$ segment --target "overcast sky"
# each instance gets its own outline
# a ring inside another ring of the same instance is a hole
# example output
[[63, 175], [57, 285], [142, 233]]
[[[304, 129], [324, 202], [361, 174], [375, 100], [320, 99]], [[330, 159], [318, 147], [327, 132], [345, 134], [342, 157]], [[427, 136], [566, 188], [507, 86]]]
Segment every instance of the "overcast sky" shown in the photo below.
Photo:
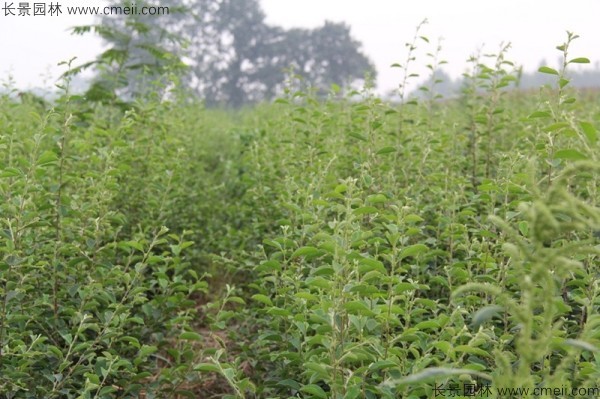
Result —
[[[467, 57], [483, 46], [484, 52], [496, 52], [501, 42], [513, 43], [507, 58], [522, 65], [529, 71], [536, 69], [543, 58], [552, 65], [556, 64], [559, 53], [554, 47], [565, 40], [565, 30], [572, 30], [582, 37], [573, 43], [572, 56], [586, 56], [597, 66], [600, 59], [600, 0], [505, 0], [501, 1], [475, 0], [425, 0], [413, 1], [389, 0], [260, 0], [269, 22], [286, 27], [315, 27], [327, 20], [338, 22], [344, 21], [351, 25], [353, 36], [363, 43], [363, 50], [376, 64], [379, 75], [378, 81], [381, 93], [393, 89], [402, 80], [398, 70], [389, 67], [392, 63], [405, 61], [406, 53], [404, 43], [411, 40], [416, 26], [426, 17], [429, 22], [420, 32], [431, 40], [429, 48], [425, 43], [419, 44], [416, 65], [425, 65], [425, 52], [434, 50], [438, 38], [442, 38], [442, 57], [450, 63], [445, 67], [455, 78], [465, 70]], [[69, 27], [94, 22], [89, 16], [33, 16], [29, 17], [5, 16], [4, 6], [11, 3], [0, 0], [0, 82], [4, 82], [10, 74], [19, 88], [50, 87], [62, 69], [55, 64], [76, 56], [80, 62], [91, 60], [101, 51], [101, 42], [92, 36], [74, 37], [69, 34]], [[106, 5], [107, 1], [57, 1], [63, 5]], [[10, 0], [18, 5], [20, 0]]]

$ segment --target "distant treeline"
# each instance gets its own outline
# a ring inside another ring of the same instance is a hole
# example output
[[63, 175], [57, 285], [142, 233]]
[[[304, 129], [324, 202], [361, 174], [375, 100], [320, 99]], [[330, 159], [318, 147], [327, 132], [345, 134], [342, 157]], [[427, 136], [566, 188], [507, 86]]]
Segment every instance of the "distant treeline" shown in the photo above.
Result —
[[[536, 70], [531, 72], [523, 72], [513, 84], [508, 88], [514, 88], [526, 90], [538, 88], [544, 85], [556, 85], [556, 76], [541, 73]], [[600, 88], [600, 69], [597, 65], [594, 69], [577, 71], [567, 70], [567, 76], [570, 80], [569, 87], [582, 88]], [[451, 97], [459, 94], [464, 86], [464, 78], [453, 79], [449, 74], [442, 70], [436, 73], [435, 78], [440, 83], [436, 83], [434, 90], [436, 94], [440, 94], [444, 97]], [[421, 85], [429, 88], [429, 79]]]
[[[457, 78], [453, 79], [448, 73], [441, 69], [434, 74], [438, 82], [434, 86], [433, 90], [436, 95], [440, 95], [445, 98], [450, 98], [460, 94], [465, 82], [464, 78]], [[536, 71], [530, 72], [523, 72], [515, 82], [509, 86], [509, 89], [513, 88], [525, 90], [536, 89], [545, 85], [556, 85], [556, 76], [541, 73]], [[594, 69], [588, 70], [575, 71], [571, 70], [567, 71], [567, 76], [570, 80], [569, 87], [580, 88], [600, 88], [600, 66], [596, 65]], [[79, 75], [72, 78], [71, 86], [71, 90], [76, 93], [82, 93], [90, 88], [91, 79]], [[34, 88], [26, 91], [47, 99], [51, 99], [55, 97], [54, 93], [46, 89]], [[430, 95], [417, 89], [412, 93], [418, 97], [426, 97]], [[393, 98], [397, 96], [397, 89], [387, 93], [386, 97]], [[418, 87], [430, 87], [430, 78], [421, 83]]]

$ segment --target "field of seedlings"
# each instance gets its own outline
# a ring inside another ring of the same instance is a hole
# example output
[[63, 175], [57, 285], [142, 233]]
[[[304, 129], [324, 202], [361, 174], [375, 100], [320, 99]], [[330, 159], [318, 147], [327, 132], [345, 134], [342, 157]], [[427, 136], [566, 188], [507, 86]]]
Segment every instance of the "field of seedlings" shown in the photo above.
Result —
[[442, 100], [432, 93], [400, 105], [378, 99], [369, 88], [349, 93], [334, 85], [326, 96], [291, 80], [284, 95], [272, 103], [236, 111], [208, 109], [174, 92], [165, 101], [151, 95], [128, 104], [94, 103], [70, 92], [68, 77], [63, 83], [61, 97], [52, 104], [27, 96], [2, 95], [0, 105], [0, 398], [369, 398], [591, 398], [600, 396], [600, 91], [572, 91], [567, 77], [570, 66], [590, 61], [567, 55], [570, 39], [562, 46], [563, 68], [542, 67], [539, 71], [555, 78], [554, 84], [532, 92], [509, 90], [518, 80], [503, 53], [474, 60], [461, 96]]

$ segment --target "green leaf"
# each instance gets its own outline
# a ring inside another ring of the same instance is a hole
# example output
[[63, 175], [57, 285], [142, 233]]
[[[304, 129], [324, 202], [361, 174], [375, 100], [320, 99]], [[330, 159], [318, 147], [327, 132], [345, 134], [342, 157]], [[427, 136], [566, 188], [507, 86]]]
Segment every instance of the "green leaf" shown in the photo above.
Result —
[[545, 127], [544, 130], [549, 132], [558, 131], [565, 128], [570, 126], [570, 124], [566, 122], [556, 122], [558, 123], [553, 123]]
[[278, 243], [278, 242], [268, 239], [263, 240], [263, 242], [264, 244], [281, 250], [282, 248], [281, 244]]
[[440, 341], [433, 344], [433, 346], [441, 351], [446, 355], [452, 350], [452, 344], [446, 341]]
[[4, 169], [3, 169], [1, 173], [0, 174], [0, 178], [9, 177], [11, 177], [24, 176], [23, 172], [19, 169], [13, 167], [9, 167]]
[[84, 375], [92, 384], [99, 385], [100, 383], [100, 381], [99, 376], [93, 373], [85, 373]]
[[261, 272], [272, 272], [281, 271], [282, 269], [281, 265], [278, 261], [274, 260], [271, 260], [263, 262], [261, 264], [256, 267], [256, 271]]
[[211, 363], [202, 363], [195, 366], [194, 367], [194, 371], [207, 372], [220, 372], [220, 368], [216, 365]]
[[141, 349], [139, 351], [139, 356], [141, 357], [145, 357], [150, 355], [154, 353], [159, 349], [155, 346], [143, 345]]
[[313, 275], [316, 277], [317, 276], [330, 276], [334, 275], [335, 272], [333, 268], [329, 265], [324, 265], [314, 269]]
[[550, 112], [546, 111], [536, 111], [534, 112], [528, 116], [528, 119], [541, 118], [548, 118], [552, 116]]
[[115, 387], [111, 386], [105, 386], [100, 390], [99, 395], [101, 397], [103, 397], [112, 393], [117, 392], [117, 390]]
[[309, 384], [304, 386], [300, 389], [301, 391], [317, 397], [320, 398], [326, 399], [327, 395], [323, 389], [317, 385], [313, 384]]
[[491, 355], [483, 349], [467, 345], [459, 345], [454, 348], [454, 351], [457, 352], [467, 353], [484, 357], [491, 357]]
[[373, 371], [377, 370], [386, 369], [394, 367], [399, 366], [398, 362], [396, 362], [389, 360], [383, 360], [372, 363], [369, 367], [369, 370], [373, 370]]
[[424, 220], [423, 218], [418, 215], [414, 214], [409, 214], [404, 217], [404, 221], [408, 223], [414, 223], [423, 222]]
[[555, 156], [556, 159], [575, 160], [583, 160], [588, 159], [588, 157], [580, 152], [574, 149], [562, 149], [564, 150], [560, 150], [556, 151]]
[[261, 294], [256, 294], [251, 297], [251, 298], [266, 305], [270, 306], [274, 305], [273, 304], [271, 300], [268, 296]]
[[315, 288], [326, 289], [330, 289], [331, 287], [331, 282], [327, 280], [322, 277], [311, 277], [306, 279], [306, 283], [308, 287]]
[[309, 301], [313, 301], [317, 302], [319, 301], [319, 297], [315, 295], [308, 292], [299, 292], [294, 295], [297, 298], [303, 299]]
[[367, 307], [366, 304], [360, 301], [352, 301], [345, 304], [344, 307], [350, 314], [354, 314], [366, 316], [374, 316], [375, 314], [372, 310]]
[[228, 368], [223, 367], [222, 373], [227, 379], [231, 381], [234, 380], [236, 372], [231, 366], [227, 367]]
[[586, 137], [590, 143], [594, 144], [597, 142], [598, 138], [598, 132], [596, 128], [591, 123], [587, 122], [580, 122], [580, 126], [582, 129]]
[[37, 161], [38, 165], [42, 166], [54, 162], [58, 160], [58, 157], [54, 152], [50, 151], [44, 151], [40, 156]]
[[200, 334], [193, 332], [183, 332], [183, 333], [179, 335], [179, 339], [184, 340], [200, 341], [202, 340], [202, 336]]
[[402, 283], [397, 283], [394, 287], [394, 294], [396, 294], [397, 295], [407, 291], [412, 291], [417, 289], [413, 283], [401, 282]]
[[391, 153], [396, 152], [396, 148], [391, 146], [387, 146], [382, 148], [375, 153], [378, 155], [388, 154]]
[[267, 312], [268, 314], [276, 316], [285, 317], [292, 315], [290, 314], [292, 313], [288, 310], [283, 308], [275, 307], [271, 307]]
[[144, 322], [142, 318], [138, 317], [130, 317], [125, 321], [135, 323], [140, 325], [144, 325]]
[[325, 364], [321, 364], [316, 362], [306, 362], [303, 367], [314, 372], [318, 374], [319, 376], [324, 377], [328, 377], [329, 373], [327, 366]]
[[348, 190], [348, 186], [345, 184], [340, 184], [335, 187], [335, 192], [339, 193], [343, 193], [347, 191]]
[[144, 251], [143, 245], [139, 242], [135, 241], [126, 241], [121, 243], [126, 247], [132, 248], [138, 250], [142, 252]]
[[552, 68], [545, 66], [543, 66], [538, 69], [538, 72], [544, 73], [546, 74], [559, 75], [558, 71]]
[[419, 330], [434, 330], [439, 328], [440, 326], [438, 321], [434, 320], [429, 320], [418, 323], [413, 327]]
[[591, 63], [589, 62], [591, 61], [587, 58], [583, 57], [580, 57], [572, 59], [571, 60], [567, 62], [569, 63], [587, 64]]
[[371, 271], [376, 270], [383, 274], [387, 274], [387, 270], [382, 262], [375, 259], [364, 257], [359, 260], [359, 273], [366, 273]]
[[367, 202], [374, 204], [380, 203], [384, 203], [388, 201], [388, 198], [383, 194], [372, 194], [374, 195], [369, 195], [367, 198]]
[[303, 247], [299, 248], [292, 254], [291, 258], [293, 259], [302, 256], [309, 257], [313, 257], [320, 254], [321, 252], [320, 250], [314, 247], [308, 246]]
[[425, 252], [429, 249], [426, 245], [422, 244], [415, 244], [410, 246], [403, 249], [400, 253], [399, 258], [403, 259], [407, 257], [414, 257]]
[[301, 386], [297, 381], [289, 379], [287, 379], [277, 382], [277, 386], [278, 385], [290, 388], [294, 390], [299, 390]]
[[298, 117], [294, 117], [293, 119], [292, 117], [292, 120], [303, 124], [306, 124], [306, 121], [303, 119]]
[[528, 236], [529, 229], [529, 225], [527, 221], [520, 221], [518, 224], [518, 228], [522, 235], [526, 237]]
[[360, 134], [354, 132], [350, 132], [352, 133], [347, 134], [352, 137], [366, 142], [368, 139], [364, 136]]
[[373, 214], [378, 212], [378, 209], [374, 207], [370, 206], [362, 206], [364, 207], [360, 207], [352, 211], [356, 215], [358, 215]]
[[240, 297], [236, 296], [232, 296], [228, 298], [227, 297], [227, 302], [229, 302], [236, 303], [241, 305], [245, 305], [247, 303]]
[[124, 336], [120, 338], [119, 341], [124, 341], [128, 343], [138, 349], [140, 348], [140, 344], [138, 339], [134, 337], [130, 336]]
[[61, 359], [63, 358], [63, 354], [61, 350], [57, 347], [52, 345], [48, 345], [48, 346], [46, 349], [54, 354], [56, 358]]

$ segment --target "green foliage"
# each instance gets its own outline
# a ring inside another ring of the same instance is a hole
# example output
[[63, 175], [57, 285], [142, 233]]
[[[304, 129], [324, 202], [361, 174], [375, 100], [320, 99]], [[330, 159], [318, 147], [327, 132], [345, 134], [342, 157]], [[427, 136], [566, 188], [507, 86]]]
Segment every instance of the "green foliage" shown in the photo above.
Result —
[[[110, 46], [94, 60], [87, 62], [69, 70], [67, 75], [72, 75], [93, 66], [97, 73], [85, 95], [87, 102], [116, 105], [123, 109], [130, 109], [129, 105], [121, 101], [124, 98], [128, 100], [135, 98], [139, 99], [151, 95], [163, 97], [177, 78], [182, 76], [188, 68], [182, 61], [184, 42], [180, 35], [165, 27], [172, 27], [188, 10], [181, 4], [174, 2], [166, 15], [121, 14], [113, 15], [104, 15], [98, 24], [73, 27], [72, 33], [76, 35], [88, 34], [92, 32], [98, 35]], [[150, 0], [134, 4], [140, 8], [161, 6], [158, 2]], [[131, 7], [131, 3], [124, 1], [115, 1], [108, 6]]]
[[[505, 111], [507, 107], [505, 97], [507, 88], [517, 79], [515, 75], [514, 64], [506, 59], [506, 54], [510, 48], [510, 44], [501, 44], [500, 49], [497, 54], [477, 54], [470, 57], [469, 61], [472, 66], [470, 73], [463, 74], [466, 84], [463, 90], [463, 101], [469, 116], [468, 124], [465, 128], [469, 131], [469, 151], [471, 182], [475, 190], [480, 183], [481, 177], [490, 178], [495, 172], [493, 167], [496, 163], [493, 159], [499, 147], [503, 149], [507, 147], [503, 137], [501, 133], [510, 117]], [[482, 58], [493, 60], [493, 66], [489, 66], [483, 62]], [[480, 170], [481, 158], [485, 159], [483, 172]]]
[[[565, 63], [553, 73], [557, 84], [534, 95], [507, 91], [516, 75], [503, 44], [497, 53], [474, 56], [462, 99], [389, 104], [372, 95], [371, 88], [345, 93], [333, 84], [327, 100], [290, 79], [277, 102], [234, 113], [200, 107], [174, 92], [170, 102], [157, 95], [143, 96], [124, 109], [114, 101], [90, 103], [69, 94], [68, 78], [63, 86], [64, 94], [55, 105], [0, 97], [0, 369], [0, 393], [11, 398], [41, 397], [410, 398], [432, 397], [441, 389], [491, 384], [490, 397], [501, 397], [495, 388], [598, 388], [600, 332], [598, 271], [600, 218], [598, 128], [600, 121], [598, 93], [578, 94], [568, 85], [566, 67], [586, 60], [567, 56], [574, 35], [560, 47]], [[431, 70], [435, 72], [437, 55], [431, 55]]]
[[[181, 171], [177, 164], [162, 160], [160, 173], [153, 177], [149, 189], [139, 174], [147, 171], [136, 169], [140, 161], [154, 160], [154, 131], [146, 128], [135, 113], [130, 113], [119, 123], [112, 125], [105, 118], [110, 109], [98, 109], [89, 126], [79, 123], [66, 80], [64, 97], [50, 110], [41, 114], [32, 106], [17, 106], [3, 97], [0, 190], [1, 200], [0, 276], [0, 392], [9, 398], [101, 398], [169, 392], [185, 380], [196, 356], [190, 344], [176, 339], [181, 332], [189, 330], [196, 315], [195, 302], [191, 298], [207, 290], [206, 279], [192, 269], [184, 253], [192, 244], [186, 231], [172, 233], [165, 227], [172, 175]], [[147, 189], [161, 197], [147, 201], [145, 216], [128, 212], [127, 207]], [[130, 198], [120, 197], [122, 184], [126, 184]], [[161, 130], [161, 121], [152, 120], [154, 129]], [[174, 152], [173, 147], [163, 146], [163, 151]]]
[[[429, 104], [403, 106], [400, 121], [395, 109], [363, 92], [360, 101], [345, 101], [320, 103], [307, 92], [291, 91], [276, 106], [280, 112], [256, 116], [261, 134], [254, 137], [253, 156], [244, 160], [245, 170], [260, 171], [247, 198], [271, 223], [258, 253], [243, 255], [257, 258], [249, 287], [249, 307], [238, 332], [249, 339], [239, 358], [251, 363], [253, 371], [236, 377], [255, 375], [253, 389], [236, 390], [237, 396], [329, 398], [426, 397], [434, 394], [434, 387], [488, 383], [500, 388], [562, 387], [568, 379], [568, 387], [592, 388], [600, 375], [595, 353], [599, 343], [598, 331], [597, 242], [593, 234], [599, 226], [596, 126], [591, 121], [599, 110], [592, 102], [565, 110], [563, 124], [553, 129], [574, 129], [565, 139], [575, 147], [556, 150], [559, 172], [550, 184], [534, 160], [540, 155], [535, 123], [547, 114], [537, 110], [536, 99], [504, 90], [514, 79], [511, 63], [504, 58], [509, 46], [502, 46], [499, 53], [481, 56], [494, 62], [491, 68], [476, 58], [472, 86], [461, 101], [447, 103], [438, 115], [429, 113]], [[401, 142], [394, 132], [403, 123]], [[543, 113], [537, 118], [527, 117], [536, 112]]]

